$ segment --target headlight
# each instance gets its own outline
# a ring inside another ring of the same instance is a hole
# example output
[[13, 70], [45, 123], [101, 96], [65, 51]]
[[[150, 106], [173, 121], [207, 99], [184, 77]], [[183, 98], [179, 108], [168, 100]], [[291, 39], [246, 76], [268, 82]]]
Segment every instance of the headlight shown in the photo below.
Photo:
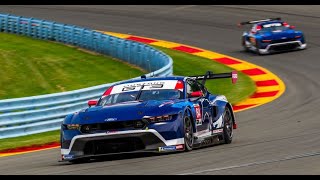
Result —
[[163, 116], [154, 116], [156, 117], [148, 116], [144, 116], [143, 119], [148, 121], [150, 123], [155, 123], [160, 122], [169, 121], [173, 119], [173, 115], [165, 115]]
[[69, 124], [66, 126], [68, 130], [75, 130], [80, 128], [80, 125], [78, 124]]

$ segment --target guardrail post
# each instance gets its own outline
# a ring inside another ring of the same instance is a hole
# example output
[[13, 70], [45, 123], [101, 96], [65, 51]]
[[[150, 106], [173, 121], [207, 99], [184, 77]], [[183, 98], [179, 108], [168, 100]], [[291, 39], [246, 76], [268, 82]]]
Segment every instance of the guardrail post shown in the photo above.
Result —
[[48, 39], [50, 40], [54, 40], [54, 28], [55, 22], [51, 22], [53, 23], [50, 23], [48, 31], [49, 31], [48, 35], [49, 33]]
[[39, 35], [40, 39], [44, 39], [46, 38], [42, 35], [44, 34], [43, 31], [44, 31], [43, 28], [44, 30], [43, 25], [44, 20], [40, 20], [38, 28], [39, 29], [38, 32], [39, 30]]
[[20, 26], [20, 22], [21, 16], [17, 17], [17, 22], [15, 23], [17, 23], [16, 27], [17, 31], [17, 34], [21, 34], [20, 31], [21, 31]]
[[29, 18], [27, 22], [28, 24], [28, 26], [27, 35], [32, 37], [32, 33], [31, 30], [32, 26], [31, 28], [32, 24], [32, 19], [34, 18]]
[[131, 57], [130, 53], [131, 54], [130, 50], [131, 50], [130, 42], [129, 41], [125, 41], [124, 44], [125, 44], [124, 47], [125, 50], [124, 51], [125, 55], [127, 55], [126, 58], [129, 63], [132, 64], [131, 59], [132, 61]]
[[75, 34], [74, 32], [75, 30], [74, 31], [75, 27], [76, 26], [69, 26], [71, 30], [71, 34], [70, 43], [73, 45], [77, 44], [75, 43], [76, 41], [74, 33]]
[[2, 29], [3, 19], [3, 15], [0, 15], [0, 32], [4, 31]]
[[63, 24], [61, 25], [60, 26], [60, 30], [59, 37], [59, 41], [63, 43], [67, 41], [66, 40], [64, 36], [64, 26], [66, 25]]
[[103, 41], [102, 38], [102, 33], [98, 33], [97, 36], [97, 41], [96, 39], [97, 43], [97, 50], [99, 53], [103, 53], [102, 48]]
[[4, 26], [4, 32], [8, 32], [8, 23], [9, 15], [5, 15]]

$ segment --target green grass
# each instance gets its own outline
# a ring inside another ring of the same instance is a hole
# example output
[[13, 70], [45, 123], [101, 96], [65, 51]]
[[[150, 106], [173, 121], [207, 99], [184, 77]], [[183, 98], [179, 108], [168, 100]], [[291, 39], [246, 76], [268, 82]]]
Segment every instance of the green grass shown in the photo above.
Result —
[[0, 88], [0, 99], [14, 98], [45, 94], [73, 90], [117, 81], [140, 76], [145, 73], [141, 69], [125, 63], [108, 56], [89, 53], [85, 51], [75, 47], [66, 46], [62, 44], [48, 41], [38, 40], [23, 36], [19, 36], [12, 34], [0, 33]]
[[54, 131], [36, 134], [12, 138], [0, 139], [0, 151], [4, 150], [11, 149], [33, 145], [40, 145], [52, 142], [58, 142], [60, 137], [60, 131], [58, 130]]
[[[82, 85], [91, 86], [88, 82], [80, 80], [83, 78], [89, 78], [85, 76], [89, 76], [96, 78], [101, 77], [101, 73], [111, 72], [113, 79], [126, 77], [116, 77], [116, 71], [126, 72], [130, 71], [132, 72], [131, 77], [139, 76], [141, 72], [133, 68], [123, 67], [124, 65], [117, 61], [107, 60], [106, 56], [96, 56], [100, 58], [90, 57], [92, 56], [80, 51], [80, 52], [75, 48], [70, 48], [67, 50], [63, 50], [65, 54], [62, 56], [72, 58], [76, 62], [64, 61], [60, 57], [59, 61], [73, 66], [72, 68], [61, 66], [53, 58], [45, 58], [46, 53], [32, 52], [42, 56], [43, 61], [35, 57], [31, 57], [24, 59], [24, 63], [19, 66], [21, 68], [25, 66], [30, 70], [36, 69], [34, 72], [39, 72], [41, 67], [43, 71], [47, 68], [52, 69], [58, 67], [59, 71], [51, 73], [59, 77], [59, 73], [66, 74], [66, 71], [72, 71], [69, 78], [78, 79], [77, 81], [72, 83], [75, 89], [80, 88], [78, 84]], [[174, 75], [193, 75], [204, 74], [208, 69], [216, 73], [230, 72], [232, 69], [226, 66], [211, 60], [188, 54], [178, 51], [158, 47], [154, 46], [172, 57], [174, 64]], [[206, 85], [211, 93], [220, 94], [226, 95], [229, 101], [233, 104], [245, 99], [255, 91], [255, 87], [254, 83], [251, 79], [240, 72], [238, 72], [238, 81], [235, 85], [231, 83], [231, 79], [208, 80]], [[59, 131], [49, 132], [0, 140], [0, 150], [15, 148], [30, 145], [36, 145], [59, 141]], [[43, 86], [42, 92], [46, 92], [46, 87], [50, 87], [50, 91], [60, 91], [52, 85], [57, 79], [53, 78], [49, 79], [38, 78], [37, 81], [32, 81], [36, 84], [44, 80], [46, 85], [47, 84], [52, 86]], [[23, 91], [27, 94], [31, 92], [39, 94], [40, 91], [33, 90], [33, 86], [30, 87], [23, 87]], [[101, 84], [109, 81], [111, 77], [106, 75], [107, 78], [100, 80], [102, 81], [94, 80], [94, 81]], [[26, 60], [30, 58], [33, 59], [35, 64], [43, 64], [43, 66], [31, 64]], [[53, 45], [62, 49], [66, 46], [58, 44]], [[11, 50], [7, 48], [7, 52], [15, 51], [13, 46], [11, 46]], [[61, 83], [63, 79], [59, 79], [60, 84], [63, 85], [70, 82]], [[15, 83], [24, 84], [25, 82], [14, 81]], [[16, 85], [17, 90], [22, 91], [22, 87], [17, 87]], [[119, 68], [113, 64], [121, 65], [121, 68]], [[26, 41], [30, 42], [30, 38], [25, 38]], [[0, 52], [3, 47], [5, 45], [0, 45]], [[25, 51], [29, 51], [27, 47], [24, 47]], [[99, 73], [94, 72], [96, 67]], [[90, 66], [92, 68], [81, 67], [84, 66]], [[5, 70], [13, 70], [13, 68], [8, 68]], [[29, 74], [29, 76], [35, 76], [27, 72], [23, 71]], [[47, 73], [39, 73], [43, 76]], [[52, 57], [55, 53], [48, 55]], [[29, 68], [29, 66], [36, 66], [33, 68]], [[73, 75], [82, 77], [71, 77]], [[0, 38], [4, 35], [0, 33]], [[73, 55], [68, 55], [68, 53], [72, 53]], [[92, 58], [89, 61], [88, 57]], [[14, 75], [14, 72], [9, 73]], [[43, 41], [36, 41], [40, 43]]]

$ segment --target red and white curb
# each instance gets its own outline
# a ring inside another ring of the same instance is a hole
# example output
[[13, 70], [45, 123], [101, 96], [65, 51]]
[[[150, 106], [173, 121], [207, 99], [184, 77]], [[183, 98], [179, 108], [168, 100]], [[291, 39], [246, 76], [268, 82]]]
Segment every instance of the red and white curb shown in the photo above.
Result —
[[[285, 85], [281, 79], [267, 69], [245, 61], [232, 57], [214, 52], [195, 47], [177, 43], [155, 39], [147, 38], [139, 36], [134, 36], [127, 34], [123, 34], [111, 32], [107, 32], [99, 31], [100, 32], [120, 38], [139, 42], [175, 50], [198, 56], [212, 60], [218, 62], [238, 71], [240, 71], [248, 76], [255, 82], [256, 88], [255, 93], [245, 100], [241, 102], [234, 105], [233, 106], [234, 111], [237, 112], [241, 111], [262, 105], [270, 102], [278, 98], [284, 93], [285, 89]], [[59, 143], [52, 143], [52, 144], [35, 147], [28, 147], [20, 148], [8, 151], [0, 152], [0, 157], [9, 156], [44, 150], [49, 149], [57, 148], [60, 146]]]

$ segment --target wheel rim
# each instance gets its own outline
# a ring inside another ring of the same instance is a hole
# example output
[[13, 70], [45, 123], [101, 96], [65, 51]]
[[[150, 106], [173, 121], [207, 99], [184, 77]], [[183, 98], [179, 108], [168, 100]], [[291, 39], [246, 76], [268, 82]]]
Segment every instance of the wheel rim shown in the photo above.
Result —
[[226, 129], [225, 127], [226, 132], [231, 140], [233, 133], [233, 124], [231, 116], [230, 111], [226, 111], [225, 114], [224, 119], [225, 125]]
[[187, 116], [183, 119], [185, 119], [185, 140], [189, 147], [192, 147], [193, 143], [193, 133], [192, 126], [191, 122], [190, 117]]

